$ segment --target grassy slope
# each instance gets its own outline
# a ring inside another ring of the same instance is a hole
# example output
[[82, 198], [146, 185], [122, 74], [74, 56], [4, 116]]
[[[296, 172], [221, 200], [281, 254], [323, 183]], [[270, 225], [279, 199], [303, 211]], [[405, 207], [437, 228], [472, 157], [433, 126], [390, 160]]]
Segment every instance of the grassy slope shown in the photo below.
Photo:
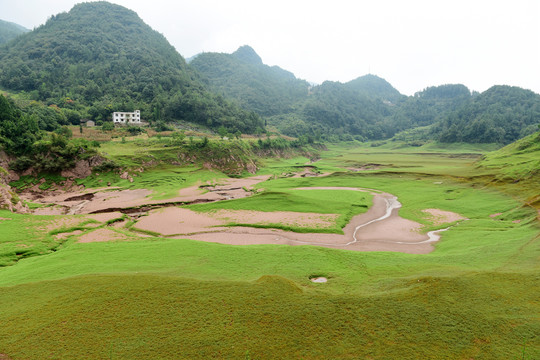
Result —
[[517, 196], [522, 198], [526, 198], [527, 202], [539, 209], [540, 207], [540, 131], [506, 146], [499, 150], [488, 154], [477, 164], [479, 172], [485, 172], [489, 174], [497, 185], [506, 189]]
[[[0, 323], [0, 352], [14, 358], [243, 358], [486, 359], [533, 359], [540, 356], [538, 315], [540, 282], [538, 278], [539, 230], [535, 212], [507, 196], [490, 188], [479, 189], [443, 175], [390, 174], [376, 173], [343, 174], [320, 178], [276, 179], [260, 185], [269, 191], [284, 192], [299, 186], [348, 186], [377, 188], [397, 195], [404, 206], [400, 214], [430, 226], [419, 210], [434, 207], [457, 212], [471, 219], [446, 233], [432, 254], [363, 253], [304, 246], [297, 247], [262, 245], [238, 247], [184, 240], [147, 239], [135, 242], [76, 244], [70, 242], [60, 251], [44, 256], [25, 259], [16, 265], [0, 269]], [[326, 284], [313, 284], [308, 280], [311, 275], [325, 275], [331, 280]], [[416, 155], [425, 174], [437, 173], [428, 163], [422, 163], [425, 155]], [[339, 159], [322, 160], [321, 168], [339, 163]], [[30, 217], [21, 216], [9, 221], [20, 225]], [[398, 166], [410, 160], [396, 155], [394, 161]], [[439, 162], [454, 162], [454, 158], [440, 157]], [[488, 215], [498, 212], [504, 213], [494, 219]], [[6, 220], [0, 225], [3, 234]]]

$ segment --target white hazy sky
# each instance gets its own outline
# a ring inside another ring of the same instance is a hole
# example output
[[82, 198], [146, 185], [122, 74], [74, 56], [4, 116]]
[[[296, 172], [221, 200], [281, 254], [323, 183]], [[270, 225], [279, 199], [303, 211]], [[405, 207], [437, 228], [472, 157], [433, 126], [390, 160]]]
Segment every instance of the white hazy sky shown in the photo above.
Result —
[[[251, 45], [266, 64], [279, 66], [294, 73], [299, 78], [318, 83], [328, 80], [346, 82], [370, 72], [387, 80], [402, 93], [410, 95], [429, 86], [461, 82], [472, 90], [483, 91], [494, 85], [504, 84], [523, 87], [540, 93], [540, 1], [536, 0], [373, 0], [367, 1], [323, 0], [176, 0], [111, 0], [133, 10], [148, 24], [167, 38], [185, 58], [201, 52], [232, 52], [242, 45]], [[17, 23], [31, 29], [44, 23], [50, 15], [70, 10], [77, 0], [0, 0], [0, 19]]]

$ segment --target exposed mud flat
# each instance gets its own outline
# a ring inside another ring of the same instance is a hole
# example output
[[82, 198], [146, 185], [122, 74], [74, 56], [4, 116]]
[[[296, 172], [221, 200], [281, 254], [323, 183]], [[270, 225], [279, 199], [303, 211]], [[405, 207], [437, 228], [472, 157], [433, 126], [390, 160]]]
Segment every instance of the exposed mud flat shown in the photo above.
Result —
[[[86, 217], [104, 223], [122, 217], [122, 213], [133, 214], [132, 219], [137, 221], [134, 228], [148, 231], [165, 237], [182, 238], [235, 245], [267, 244], [312, 245], [359, 251], [394, 251], [419, 254], [428, 253], [433, 250], [433, 243], [439, 240], [439, 232], [447, 229], [421, 234], [422, 224], [402, 218], [398, 213], [401, 205], [395, 196], [375, 190], [349, 187], [320, 187], [300, 188], [296, 190], [344, 190], [368, 192], [373, 195], [373, 204], [366, 213], [353, 217], [350, 222], [343, 230], [344, 234], [308, 233], [299, 233], [277, 229], [248, 227], [250, 224], [265, 225], [277, 224], [302, 227], [321, 228], [330, 227], [339, 215], [310, 213], [245, 211], [241, 210], [220, 210], [207, 213], [200, 213], [176, 206], [186, 204], [234, 199], [251, 196], [253, 186], [268, 179], [269, 175], [238, 179], [228, 179], [219, 184], [197, 185], [182, 189], [175, 198], [164, 200], [154, 200], [150, 198], [152, 191], [147, 189], [125, 190], [98, 189], [92, 192], [81, 192], [67, 193], [38, 199], [44, 203], [53, 204], [50, 208], [63, 209], [64, 214], [90, 214]], [[126, 240], [125, 236], [111, 229], [104, 228], [82, 234], [79, 242], [109, 241]], [[424, 211], [435, 226], [465, 219], [458, 214], [438, 209], [425, 209]], [[82, 220], [68, 217], [67, 223], [62, 221], [62, 226], [69, 226]], [[226, 226], [231, 223], [243, 224], [248, 226]]]
[[[395, 251], [418, 254], [429, 253], [434, 249], [432, 244], [439, 240], [438, 232], [445, 230], [435, 231], [428, 234], [420, 234], [422, 225], [413, 221], [402, 218], [397, 214], [401, 205], [395, 196], [385, 193], [375, 193], [371, 190], [352, 188], [304, 188], [305, 190], [312, 189], [332, 189], [362, 191], [369, 191], [374, 194], [373, 205], [366, 213], [353, 217], [351, 221], [344, 229], [344, 235], [316, 233], [298, 233], [274, 229], [267, 229], [244, 227], [222, 227], [220, 222], [207, 215], [182, 212], [182, 223], [189, 224], [184, 227], [177, 221], [164, 221], [158, 225], [152, 225], [155, 221], [142, 219], [135, 226], [148, 229], [151, 225], [155, 230], [160, 229], [159, 233], [177, 238], [186, 238], [203, 241], [237, 245], [264, 244], [313, 245], [359, 251]], [[170, 210], [175, 213], [179, 214], [178, 210]], [[460, 216], [456, 214], [452, 218]]]
[[66, 215], [118, 212], [129, 213], [144, 212], [156, 207], [180, 205], [202, 202], [208, 202], [241, 198], [251, 195], [251, 190], [253, 186], [268, 179], [270, 175], [257, 176], [241, 179], [227, 179], [218, 184], [197, 185], [179, 190], [178, 196], [164, 200], [151, 200], [152, 190], [147, 189], [121, 190], [110, 188], [97, 189], [91, 192], [81, 190], [73, 192], [69, 192], [42, 197], [31, 197], [26, 200], [50, 206], [37, 209], [33, 214], [44, 215]]

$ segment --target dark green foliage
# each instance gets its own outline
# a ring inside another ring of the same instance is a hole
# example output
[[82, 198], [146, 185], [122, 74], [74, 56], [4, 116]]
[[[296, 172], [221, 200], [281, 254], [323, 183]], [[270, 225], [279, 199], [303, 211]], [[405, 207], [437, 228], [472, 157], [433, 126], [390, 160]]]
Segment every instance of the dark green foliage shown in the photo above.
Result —
[[[183, 120], [200, 123], [211, 127], [222, 125], [233, 131], [254, 132], [262, 123], [259, 117], [252, 119], [250, 114], [210, 93], [183, 59], [161, 34], [154, 31], [133, 12], [123, 7], [105, 2], [77, 4], [69, 13], [62, 13], [51, 17], [46, 24], [25, 35], [19, 37], [0, 48], [0, 85], [14, 91], [26, 91], [35, 99], [72, 109], [85, 108], [92, 120], [110, 121], [112, 111], [132, 111], [140, 108], [144, 120]], [[70, 113], [70, 119], [62, 119], [61, 124], [80, 120], [80, 116]], [[51, 124], [40, 124], [41, 128], [51, 130]]]
[[0, 94], [0, 144], [8, 154], [17, 155], [16, 159], [10, 163], [10, 168], [16, 171], [23, 171], [31, 167], [37, 172], [54, 173], [73, 166], [77, 159], [83, 159], [96, 154], [95, 144], [83, 139], [71, 139], [73, 132], [66, 126], [59, 128], [44, 138], [40, 132], [38, 126], [37, 116], [25, 114], [10, 100]]
[[450, 113], [432, 129], [432, 134], [443, 142], [496, 143], [507, 144], [536, 131], [537, 125], [540, 120], [540, 96], [531, 91], [516, 87], [504, 86], [495, 86], [475, 97], [457, 110]]
[[92, 168], [95, 173], [107, 172], [115, 170], [119, 168], [120, 167], [117, 163], [112, 160], [106, 160], [101, 164]]
[[39, 132], [37, 118], [33, 115], [24, 114], [10, 101], [0, 94], [0, 144], [8, 154], [21, 155], [32, 153], [32, 146], [35, 141], [39, 139]]
[[29, 30], [17, 24], [1, 20], [0, 21], [0, 44], [6, 43], [7, 42], [17, 37], [17, 36], [29, 31]]
[[104, 124], [103, 122], [102, 129], [104, 131], [110, 131], [114, 130], [114, 124], [111, 122], [105, 122]]

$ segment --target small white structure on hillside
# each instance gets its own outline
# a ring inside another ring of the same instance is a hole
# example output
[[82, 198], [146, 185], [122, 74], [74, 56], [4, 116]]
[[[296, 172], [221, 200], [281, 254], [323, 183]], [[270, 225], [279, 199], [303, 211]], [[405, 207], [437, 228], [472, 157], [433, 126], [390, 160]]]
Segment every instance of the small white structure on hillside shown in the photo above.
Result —
[[113, 115], [113, 122], [114, 124], [131, 125], [140, 125], [142, 124], [140, 114], [140, 110], [136, 110], [133, 112], [114, 112]]

